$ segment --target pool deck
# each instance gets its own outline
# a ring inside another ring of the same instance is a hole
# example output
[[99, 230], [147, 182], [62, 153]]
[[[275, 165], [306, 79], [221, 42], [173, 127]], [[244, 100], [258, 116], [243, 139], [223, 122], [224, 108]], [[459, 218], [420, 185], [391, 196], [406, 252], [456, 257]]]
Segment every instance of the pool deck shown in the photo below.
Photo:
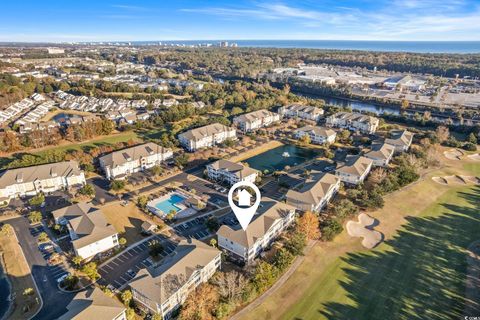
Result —
[[147, 203], [147, 207], [149, 211], [162, 218], [169, 214], [169, 212], [164, 212], [155, 206], [160, 202], [166, 201], [173, 196], [176, 195], [184, 199], [183, 200], [173, 205], [179, 209], [176, 213], [175, 218], [184, 218], [193, 215], [198, 211], [185, 205], [183, 202], [191, 196], [178, 191], [173, 191], [159, 198], [152, 200]]

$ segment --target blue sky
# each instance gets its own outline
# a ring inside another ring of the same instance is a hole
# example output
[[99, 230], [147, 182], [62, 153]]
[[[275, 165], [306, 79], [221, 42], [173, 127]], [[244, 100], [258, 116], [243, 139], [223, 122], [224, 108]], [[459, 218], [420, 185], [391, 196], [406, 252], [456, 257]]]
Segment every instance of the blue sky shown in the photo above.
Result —
[[0, 6], [0, 41], [107, 41], [178, 40], [255, 39], [307, 39], [350, 40], [480, 40], [480, 0], [403, 0], [398, 0], [302, 1], [201, 1], [179, 0], [136, 1], [68, 1], [40, 1], [19, 0], [2, 2]]

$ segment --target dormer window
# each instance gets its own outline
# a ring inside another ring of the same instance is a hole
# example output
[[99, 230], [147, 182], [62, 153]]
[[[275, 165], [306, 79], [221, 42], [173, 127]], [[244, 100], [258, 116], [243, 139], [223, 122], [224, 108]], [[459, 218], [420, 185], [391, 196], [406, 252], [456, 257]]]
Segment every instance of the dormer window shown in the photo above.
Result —
[[121, 154], [123, 155], [123, 156], [127, 161], [131, 161], [132, 160], [130, 156], [125, 152]]
[[21, 172], [17, 174], [16, 179], [17, 183], [22, 183], [23, 181], [23, 173]]
[[55, 169], [55, 167], [53, 167], [50, 169], [50, 173], [51, 177], [57, 177], [57, 173]]

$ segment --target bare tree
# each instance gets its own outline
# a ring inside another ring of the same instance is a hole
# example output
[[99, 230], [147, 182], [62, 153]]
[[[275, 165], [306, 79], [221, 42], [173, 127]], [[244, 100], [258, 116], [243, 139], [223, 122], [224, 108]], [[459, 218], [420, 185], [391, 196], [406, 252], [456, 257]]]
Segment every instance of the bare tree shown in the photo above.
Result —
[[174, 293], [185, 284], [187, 280], [185, 275], [183, 274], [168, 274], [163, 277], [162, 282], [163, 288], [164, 286], [165, 291], [168, 296], [172, 295]]
[[449, 138], [449, 131], [448, 127], [444, 126], [438, 126], [436, 130], [436, 135], [440, 143], [444, 142], [445, 141]]
[[213, 283], [217, 285], [219, 293], [221, 296], [229, 301], [237, 301], [241, 297], [242, 293], [245, 288], [247, 284], [247, 280], [245, 276], [234, 270], [229, 272], [219, 272], [213, 280]]

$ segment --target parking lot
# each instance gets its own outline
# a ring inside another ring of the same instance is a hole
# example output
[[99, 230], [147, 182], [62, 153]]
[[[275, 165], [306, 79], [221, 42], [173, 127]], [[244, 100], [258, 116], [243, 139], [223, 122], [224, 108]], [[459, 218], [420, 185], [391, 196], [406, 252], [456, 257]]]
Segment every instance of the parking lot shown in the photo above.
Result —
[[[48, 261], [52, 256], [55, 253], [61, 252], [60, 248], [56, 247], [56, 245], [50, 241], [48, 242], [42, 243], [38, 245], [38, 249], [43, 258], [47, 264], [48, 268], [48, 274], [52, 276], [56, 280], [68, 274], [67, 268], [61, 260], [54, 263]], [[30, 232], [33, 237], [37, 238], [39, 234], [45, 231], [43, 224], [36, 224], [29, 228]]]
[[198, 240], [202, 240], [211, 236], [213, 236], [205, 225], [206, 220], [213, 216], [213, 214], [209, 214], [204, 216], [193, 219], [184, 223], [178, 225], [173, 228], [176, 232], [179, 235], [186, 238], [193, 238]]
[[173, 252], [176, 246], [176, 244], [163, 236], [157, 235], [132, 248], [131, 248], [117, 256], [115, 258], [100, 266], [98, 270], [102, 278], [97, 282], [101, 285], [109, 285], [112, 289], [117, 290], [124, 287], [131, 279], [133, 279], [140, 269], [146, 268], [152, 265], [152, 261], [149, 254], [149, 244], [151, 241], [158, 240], [163, 245], [164, 250], [160, 255], [164, 257]]

